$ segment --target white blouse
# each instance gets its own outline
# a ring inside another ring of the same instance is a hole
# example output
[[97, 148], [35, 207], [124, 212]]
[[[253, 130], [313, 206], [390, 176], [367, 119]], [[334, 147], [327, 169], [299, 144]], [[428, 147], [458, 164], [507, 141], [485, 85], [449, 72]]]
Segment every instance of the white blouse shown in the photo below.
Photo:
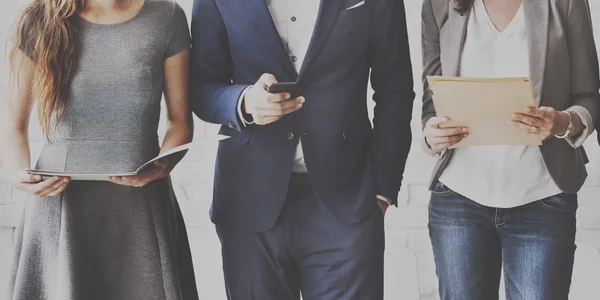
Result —
[[[551, 177], [544, 162], [538, 146], [482, 146], [456, 149], [452, 159], [440, 178], [440, 182], [461, 195], [488, 207], [505, 208], [516, 207], [562, 193]], [[499, 32], [492, 22], [486, 10], [483, 0], [476, 0], [468, 24], [466, 41], [462, 55], [460, 70], [462, 77], [488, 78], [511, 77], [529, 77], [529, 51], [525, 16], [522, 4], [512, 21], [504, 31]]]

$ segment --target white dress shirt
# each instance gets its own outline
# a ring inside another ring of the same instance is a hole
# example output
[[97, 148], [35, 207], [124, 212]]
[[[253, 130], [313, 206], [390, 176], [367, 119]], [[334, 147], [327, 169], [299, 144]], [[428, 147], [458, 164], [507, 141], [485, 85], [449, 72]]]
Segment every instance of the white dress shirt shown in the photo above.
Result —
[[[267, 5], [271, 14], [274, 23], [291, 60], [297, 72], [299, 72], [303, 64], [312, 36], [317, 19], [321, 0], [266, 0]], [[300, 140], [294, 157], [293, 172], [298, 173], [306, 173], [307, 170], [302, 147], [301, 140]]]
[[[563, 193], [550, 176], [538, 146], [483, 146], [456, 149], [454, 154], [439, 180], [451, 189], [470, 199], [488, 207], [507, 208], [520, 206], [558, 194]], [[517, 77], [530, 77], [529, 50], [525, 17], [522, 4], [512, 21], [503, 32], [498, 31], [487, 13], [483, 0], [476, 0], [468, 24], [467, 36], [462, 55], [460, 70], [462, 77], [486, 78]], [[580, 115], [584, 125], [591, 124], [591, 116], [587, 110], [582, 107], [571, 107]], [[570, 139], [570, 143], [582, 143], [589, 134], [585, 131], [580, 139]]]
[[[310, 44], [317, 19], [320, 7], [321, 0], [266, 0], [267, 5], [274, 23], [282, 41], [297, 72], [300, 72], [302, 66]], [[301, 139], [298, 144], [294, 158], [293, 173], [307, 173]], [[238, 114], [244, 125], [251, 124], [243, 118], [241, 107], [242, 100], [245, 95], [244, 91], [238, 103]], [[381, 196], [376, 197], [390, 204], [391, 201]]]

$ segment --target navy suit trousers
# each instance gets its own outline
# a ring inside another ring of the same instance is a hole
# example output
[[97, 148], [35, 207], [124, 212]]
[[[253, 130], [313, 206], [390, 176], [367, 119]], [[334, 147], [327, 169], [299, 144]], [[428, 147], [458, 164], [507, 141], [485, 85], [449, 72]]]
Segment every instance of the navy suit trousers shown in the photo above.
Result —
[[222, 244], [223, 267], [228, 300], [298, 300], [301, 292], [304, 300], [376, 300], [383, 299], [384, 250], [385, 246], [383, 216], [378, 208], [357, 223], [349, 224], [338, 220], [327, 211], [315, 195], [310, 185], [305, 186], [291, 186], [282, 212], [274, 227], [265, 232], [249, 233], [217, 227], [217, 232]]

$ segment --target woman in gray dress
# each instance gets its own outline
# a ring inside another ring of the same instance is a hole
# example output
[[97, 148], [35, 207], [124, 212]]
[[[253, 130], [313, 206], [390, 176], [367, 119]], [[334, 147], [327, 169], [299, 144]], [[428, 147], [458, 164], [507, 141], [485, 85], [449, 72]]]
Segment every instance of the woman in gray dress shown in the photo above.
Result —
[[[166, 0], [34, 0], [24, 11], [18, 23], [11, 53], [11, 76], [6, 107], [1, 108], [0, 127], [2, 132], [1, 159], [15, 187], [32, 195], [27, 201], [22, 222], [17, 231], [13, 270], [7, 299], [17, 300], [114, 299], [171, 299], [198, 299], [186, 230], [168, 175], [183, 156], [161, 161], [137, 176], [113, 178], [109, 182], [73, 180], [57, 177], [46, 180], [21, 171], [31, 165], [27, 131], [30, 115], [36, 99], [39, 121], [48, 140], [37, 163], [38, 169], [84, 173], [107, 173], [133, 170], [144, 162], [192, 139], [192, 120], [188, 105], [188, 85], [189, 33], [185, 13], [175, 2]], [[166, 100], [168, 127], [164, 141], [159, 148], [157, 130], [163, 92]]]

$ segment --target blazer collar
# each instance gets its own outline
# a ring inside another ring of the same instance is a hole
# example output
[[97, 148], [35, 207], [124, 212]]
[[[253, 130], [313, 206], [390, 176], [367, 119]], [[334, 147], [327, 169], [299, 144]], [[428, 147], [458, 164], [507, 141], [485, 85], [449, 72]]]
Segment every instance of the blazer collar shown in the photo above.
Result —
[[263, 33], [263, 37], [271, 47], [275, 54], [282, 62], [287, 72], [299, 81], [314, 62], [318, 56], [320, 49], [326, 41], [342, 4], [343, 0], [321, 0], [318, 16], [313, 33], [305, 59], [299, 74], [296, 71], [292, 63], [275, 25], [265, 0], [246, 0], [253, 14], [256, 23]]
[[[268, 45], [270, 45], [275, 55], [282, 63], [287, 73], [293, 78], [297, 78], [297, 73], [285, 47], [274, 23], [272, 17], [265, 0], [245, 0], [253, 14], [255, 22], [263, 33], [262, 39], [265, 39]], [[265, 53], [264, 55], [270, 55]]]
[[327, 39], [339, 12], [342, 4], [342, 0], [321, 0], [321, 2], [318, 16], [309, 46], [305, 59], [299, 74], [298, 81], [300, 80], [317, 58], [321, 48]]
[[[468, 10], [466, 13], [462, 14], [456, 11], [456, 7], [453, 0], [449, 0], [450, 4], [448, 7], [447, 33], [444, 38], [443, 44], [448, 45], [446, 51], [442, 51], [441, 58], [444, 68], [444, 73], [448, 76], [460, 76], [460, 68], [463, 48], [466, 40], [467, 27], [469, 18], [472, 10]], [[452, 38], [455, 34], [459, 36], [459, 38]]]
[[549, 0], [523, 0], [525, 16], [529, 35], [528, 40], [530, 64], [530, 75], [533, 85], [536, 103], [538, 107], [542, 105], [542, 96], [544, 80], [546, 68], [548, 42], [549, 24]]

